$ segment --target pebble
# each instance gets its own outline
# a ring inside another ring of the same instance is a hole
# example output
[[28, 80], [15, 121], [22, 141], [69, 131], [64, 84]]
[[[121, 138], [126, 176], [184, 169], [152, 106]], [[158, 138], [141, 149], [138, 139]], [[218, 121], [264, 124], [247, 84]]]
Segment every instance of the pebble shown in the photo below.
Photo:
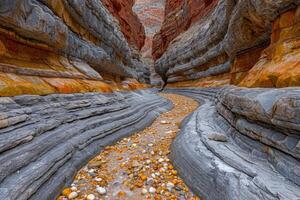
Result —
[[157, 190], [153, 187], [150, 187], [149, 189], [149, 193], [150, 193], [154, 194], [156, 191]]
[[90, 194], [87, 196], [87, 200], [94, 200], [95, 199], [95, 195], [94, 194]]
[[141, 193], [144, 195], [148, 193], [147, 189], [143, 188]]
[[76, 192], [72, 192], [68, 195], [68, 199], [76, 199], [74, 198], [78, 197], [78, 193]]
[[170, 191], [172, 191], [172, 189], [173, 189], [175, 185], [173, 183], [169, 182], [166, 184], [167, 189]]
[[71, 188], [72, 191], [77, 191], [77, 187], [73, 186]]
[[98, 182], [100, 182], [104, 179], [98, 177], [97, 176], [94, 180]]
[[100, 195], [106, 194], [106, 189], [103, 187], [97, 186], [96, 189], [99, 194], [102, 194]]
[[158, 162], [162, 163], [163, 161], [164, 163], [164, 159], [163, 158], [159, 158]]
[[151, 143], [149, 143], [148, 146], [151, 147], [154, 145]]
[[146, 160], [146, 164], [151, 164], [151, 160], [147, 159], [149, 160]]
[[154, 179], [152, 178], [147, 178], [146, 183], [148, 185], [152, 185], [154, 183]]

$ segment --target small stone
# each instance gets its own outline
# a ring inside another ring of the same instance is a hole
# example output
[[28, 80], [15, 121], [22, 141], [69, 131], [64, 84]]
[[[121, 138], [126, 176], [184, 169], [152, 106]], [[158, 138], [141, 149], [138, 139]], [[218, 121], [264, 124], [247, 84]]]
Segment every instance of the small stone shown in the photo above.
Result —
[[153, 187], [150, 187], [149, 189], [149, 193], [154, 194], [156, 191], [157, 190]]
[[148, 185], [152, 185], [154, 183], [154, 179], [152, 178], [147, 178], [146, 183]]
[[172, 191], [173, 187], [174, 189], [174, 184], [170, 182], [169, 181], [166, 185], [167, 189], [170, 191]]
[[143, 188], [141, 193], [144, 195], [148, 193], [147, 189]]
[[226, 136], [222, 134], [218, 133], [212, 133], [208, 135], [208, 139], [211, 140], [217, 141], [220, 142], [227, 142], [228, 141]]
[[68, 197], [69, 195], [72, 191], [70, 188], [66, 188], [62, 191], [62, 195]]
[[68, 199], [76, 199], [74, 198], [78, 197], [78, 193], [76, 192], [72, 192], [68, 195]]
[[149, 164], [147, 165], [151, 164], [151, 160], [147, 159], [149, 160], [146, 160], [146, 164]]
[[123, 191], [119, 191], [121, 192], [118, 192], [118, 196], [121, 197], [125, 196], [127, 194]]
[[151, 143], [148, 144], [149, 147], [153, 147], [153, 144]]
[[137, 147], [137, 145], [138, 144], [134, 143], [130, 146], [135, 147]]
[[97, 186], [96, 189], [98, 193], [102, 195], [106, 194], [107, 191], [106, 190], [104, 187]]
[[77, 191], [77, 187], [74, 186], [72, 187], [71, 188], [72, 191]]
[[163, 158], [159, 158], [158, 162], [162, 163], [163, 161], [164, 163], [164, 159]]
[[95, 195], [94, 194], [90, 194], [86, 197], [87, 199], [88, 200], [94, 200], [95, 199]]
[[97, 177], [95, 177], [94, 180], [98, 182], [100, 182], [104, 179]]

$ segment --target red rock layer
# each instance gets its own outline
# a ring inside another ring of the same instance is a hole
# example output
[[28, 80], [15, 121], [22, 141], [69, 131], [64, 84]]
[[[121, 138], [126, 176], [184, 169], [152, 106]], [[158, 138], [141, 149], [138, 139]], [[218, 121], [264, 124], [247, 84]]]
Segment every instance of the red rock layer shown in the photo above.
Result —
[[138, 16], [142, 24], [144, 25], [145, 29], [146, 36], [145, 43], [142, 49], [141, 48], [142, 57], [145, 63], [149, 66], [151, 73], [151, 77], [150, 77], [152, 85], [153, 84], [158, 84], [160, 81], [160, 77], [155, 72], [153, 65], [152, 50], [153, 38], [155, 34], [156, 33], [160, 30], [164, 17], [164, 6], [165, 0], [135, 0], [135, 4], [133, 8], [134, 11]]
[[167, 48], [170, 43], [181, 33], [187, 30], [192, 24], [205, 16], [215, 7], [219, 0], [166, 0], [165, 9], [165, 19], [162, 26], [161, 30], [154, 36], [153, 43], [153, 50], [152, 52], [154, 60], [160, 58]]
[[139, 50], [144, 46], [145, 36], [145, 32], [144, 28], [136, 14], [132, 11], [132, 8], [134, 4], [134, 0], [102, 0], [102, 2], [108, 9], [113, 15], [115, 17], [118, 19], [121, 29], [122, 32], [127, 40], [129, 44], [133, 45], [139, 49]]

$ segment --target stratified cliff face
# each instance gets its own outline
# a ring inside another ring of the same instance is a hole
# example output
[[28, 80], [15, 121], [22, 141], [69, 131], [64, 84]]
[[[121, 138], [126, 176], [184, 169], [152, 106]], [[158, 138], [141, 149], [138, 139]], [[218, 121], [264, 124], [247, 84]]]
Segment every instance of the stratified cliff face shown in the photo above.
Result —
[[284, 0], [274, 1], [251, 0], [243, 1], [226, 0], [214, 1], [170, 1], [166, 2], [166, 17], [161, 31], [156, 35], [154, 40], [153, 55], [156, 60], [155, 65], [156, 71], [169, 83], [176, 83], [175, 86], [212, 86], [228, 84], [232, 84], [250, 87], [274, 87], [295, 86], [300, 84], [299, 79], [299, 7], [300, 1], [296, 0], [282, 1]]
[[122, 32], [128, 41], [130, 45], [133, 45], [139, 49], [140, 49], [144, 46], [145, 38], [145, 32], [144, 28], [136, 14], [132, 11], [132, 7], [134, 6], [134, 0], [103, 0], [102, 2], [114, 16], [118, 19], [121, 29]]
[[155, 35], [153, 42], [153, 55], [154, 59], [158, 59], [164, 52], [167, 48], [171, 41], [177, 37], [181, 33], [187, 30], [190, 26], [192, 24], [205, 15], [217, 4], [218, 0], [167, 0], [165, 4], [165, 19], [162, 26], [161, 30]]
[[[145, 65], [140, 61], [138, 52], [132, 48], [130, 44], [134, 41], [139, 48], [143, 43], [143, 36], [138, 35], [134, 35], [127, 41], [125, 37], [128, 30], [124, 31], [124, 36], [117, 22], [101, 1], [79, 1], [67, 0], [69, 1], [31, 0], [26, 1], [18, 0], [3, 0], [0, 5], [0, 20], [1, 24], [0, 33], [0, 78], [1, 84], [0, 91], [0, 95], [7, 96], [27, 93], [32, 94], [47, 94], [55, 92], [71, 93], [76, 92], [101, 91], [111, 88], [106, 84], [99, 81], [103, 79], [120, 82], [126, 78], [134, 78], [143, 82], [147, 82], [149, 78], [149, 71]], [[143, 30], [137, 19], [133, 17], [131, 29], [136, 25], [141, 30]], [[130, 10], [133, 16], [131, 9], [132, 4], [128, 4], [128, 7], [124, 8]], [[125, 21], [120, 21], [122, 30], [125, 30], [122, 25]], [[123, 10], [122, 13], [127, 12]]]
[[156, 85], [160, 83], [161, 82], [160, 77], [159, 75], [155, 73], [154, 66], [154, 64], [152, 56], [152, 50], [153, 38], [156, 33], [160, 30], [164, 17], [165, 0], [136, 0], [133, 9], [135, 13], [137, 13], [138, 16], [142, 24], [144, 25], [146, 34], [145, 44], [143, 47], [141, 52], [142, 54], [143, 61], [149, 66], [151, 72], [150, 81], [151, 79], [151, 84]]

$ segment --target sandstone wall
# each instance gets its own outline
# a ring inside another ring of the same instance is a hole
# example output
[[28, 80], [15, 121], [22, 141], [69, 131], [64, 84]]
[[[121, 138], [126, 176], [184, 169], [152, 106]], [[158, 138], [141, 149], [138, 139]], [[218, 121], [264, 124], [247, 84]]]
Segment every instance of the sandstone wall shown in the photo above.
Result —
[[165, 0], [136, 0], [133, 9], [134, 11], [138, 16], [141, 22], [144, 26], [146, 35], [145, 44], [141, 50], [142, 56], [143, 61], [149, 66], [151, 74], [150, 79], [152, 85], [155, 85], [160, 84], [161, 80], [159, 75], [155, 73], [154, 66], [154, 64], [152, 56], [152, 50], [153, 38], [156, 33], [160, 30], [164, 17]]
[[126, 38], [128, 40], [129, 44], [134, 46], [138, 49], [140, 49], [144, 46], [145, 40], [145, 32], [144, 28], [136, 14], [133, 12], [132, 8], [134, 5], [135, 1], [133, 0], [103, 0], [102, 2], [114, 16], [118, 19], [121, 29], [122, 32]]
[[[34, 94], [47, 94], [55, 92], [71, 93], [75, 92], [104, 91], [115, 87], [114, 81], [120, 82], [126, 77], [136, 79], [143, 82], [148, 81], [149, 72], [146, 66], [140, 61], [139, 54], [130, 46], [131, 40], [127, 41], [120, 29], [118, 22], [106, 8], [101, 1], [78, 1], [70, 0], [66, 1], [60, 0], [56, 1], [46, 0], [3, 0], [0, 5], [0, 82], [1, 80], [0, 93], [1, 96], [9, 96], [27, 93]], [[112, 81], [107, 83], [101, 82], [102, 78]]]
[[[172, 11], [174, 20], [167, 16], [160, 34], [169, 37], [160, 37], [160, 42], [155, 41], [153, 45], [165, 43], [165, 47], [154, 47], [153, 55], [156, 59], [155, 68], [158, 73], [170, 84], [176, 86], [212, 86], [226, 84], [233, 84], [250, 87], [278, 87], [299, 85], [299, 44], [299, 0], [279, 1], [273, 1], [267, 2], [259, 0], [236, 1], [230, 0], [221, 0], [217, 2], [211, 1], [169, 1], [170, 8], [166, 7], [166, 11]], [[192, 2], [195, 5], [194, 10], [205, 7], [208, 9], [199, 9], [205, 11], [190, 19], [190, 15], [191, 11], [187, 8]], [[186, 18], [191, 20], [191, 25], [185, 25], [186, 20], [182, 20], [183, 24], [179, 21], [177, 21]], [[169, 32], [164, 29], [168, 27]], [[186, 26], [189, 27], [185, 32]], [[181, 29], [176, 28], [178, 25]]]

